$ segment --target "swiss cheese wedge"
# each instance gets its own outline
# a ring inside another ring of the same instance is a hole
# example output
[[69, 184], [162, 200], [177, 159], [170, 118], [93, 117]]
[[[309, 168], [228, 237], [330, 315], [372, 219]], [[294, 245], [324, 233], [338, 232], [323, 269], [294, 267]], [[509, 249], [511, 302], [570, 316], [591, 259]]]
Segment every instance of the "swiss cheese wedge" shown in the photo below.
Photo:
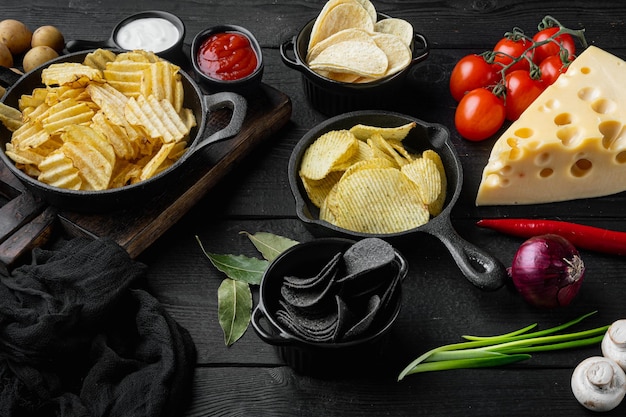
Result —
[[626, 62], [619, 58], [597, 47], [590, 46], [577, 57], [565, 74], [561, 75], [553, 85], [549, 86], [503, 134], [495, 143], [488, 162], [484, 169], [476, 200], [476, 205], [503, 205], [547, 203], [608, 195], [626, 190]]

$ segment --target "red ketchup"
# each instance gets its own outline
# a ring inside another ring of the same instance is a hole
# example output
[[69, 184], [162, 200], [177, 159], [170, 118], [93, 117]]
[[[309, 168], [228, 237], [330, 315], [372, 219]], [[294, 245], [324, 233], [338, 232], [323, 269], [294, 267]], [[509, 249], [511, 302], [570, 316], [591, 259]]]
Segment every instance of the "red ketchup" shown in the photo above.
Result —
[[245, 36], [241, 34], [232, 32], [220, 33], [209, 36], [201, 45], [198, 51], [197, 61], [200, 68], [206, 75], [214, 79], [230, 81], [244, 78], [254, 72], [257, 67], [258, 60], [255, 52], [251, 46], [249, 39]]

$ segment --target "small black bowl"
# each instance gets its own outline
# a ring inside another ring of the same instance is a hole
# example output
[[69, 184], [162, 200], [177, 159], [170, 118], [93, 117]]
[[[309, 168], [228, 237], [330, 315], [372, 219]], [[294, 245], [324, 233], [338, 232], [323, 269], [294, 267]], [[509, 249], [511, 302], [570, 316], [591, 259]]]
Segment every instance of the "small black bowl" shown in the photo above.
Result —
[[[430, 52], [430, 47], [424, 35], [414, 32], [411, 48], [412, 58], [408, 66], [401, 71], [394, 74], [369, 83], [348, 83], [332, 80], [322, 76], [310, 69], [306, 62], [309, 40], [315, 19], [311, 19], [301, 30], [297, 35], [281, 44], [280, 51], [282, 60], [285, 65], [300, 72], [305, 95], [308, 99], [313, 108], [326, 115], [331, 116], [355, 110], [374, 109], [383, 109], [395, 100], [404, 83], [409, 70], [416, 64], [426, 59]], [[378, 13], [378, 20], [389, 18], [386, 14]], [[421, 44], [421, 49], [417, 48], [416, 44]]]
[[[293, 246], [284, 252], [272, 262], [266, 271], [260, 285], [259, 301], [253, 312], [252, 325], [259, 337], [267, 343], [276, 346], [279, 356], [298, 373], [320, 377], [330, 377], [349, 372], [358, 372], [358, 367], [362, 369], [363, 359], [369, 364], [379, 362], [391, 329], [399, 314], [402, 302], [401, 283], [395, 287], [387, 308], [383, 310], [371, 328], [356, 339], [342, 342], [313, 342], [295, 335], [278, 320], [276, 314], [280, 307], [279, 303], [283, 278], [287, 275], [304, 276], [318, 270], [324, 265], [338, 252], [343, 252], [355, 243], [355, 240], [340, 238], [320, 238]], [[407, 274], [408, 266], [406, 259], [396, 249], [392, 269], [401, 282]]]
[[[228, 91], [245, 94], [252, 92], [260, 86], [263, 74], [264, 66], [263, 56], [261, 48], [257, 40], [250, 31], [240, 26], [234, 25], [219, 25], [204, 30], [200, 32], [194, 37], [191, 47], [191, 59], [193, 68], [201, 83], [207, 87], [211, 92]], [[247, 37], [253, 50], [257, 56], [257, 67], [251, 74], [243, 78], [235, 80], [222, 80], [210, 77], [202, 71], [198, 62], [198, 52], [203, 42], [213, 34], [231, 32], [242, 34]]]

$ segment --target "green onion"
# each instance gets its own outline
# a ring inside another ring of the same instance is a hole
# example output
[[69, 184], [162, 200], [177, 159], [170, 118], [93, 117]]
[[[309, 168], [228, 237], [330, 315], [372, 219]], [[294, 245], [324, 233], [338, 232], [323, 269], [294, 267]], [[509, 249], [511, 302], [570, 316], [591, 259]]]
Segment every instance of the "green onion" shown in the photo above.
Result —
[[582, 347], [600, 343], [609, 325], [604, 326], [584, 331], [555, 335], [555, 333], [566, 329], [582, 321], [596, 312], [594, 311], [563, 324], [542, 331], [528, 332], [536, 327], [535, 323], [521, 329], [497, 336], [461, 336], [468, 341], [441, 346], [424, 353], [412, 362], [399, 374], [398, 381], [402, 380], [407, 375], [424, 372], [459, 369], [501, 366], [529, 359], [530, 353]]

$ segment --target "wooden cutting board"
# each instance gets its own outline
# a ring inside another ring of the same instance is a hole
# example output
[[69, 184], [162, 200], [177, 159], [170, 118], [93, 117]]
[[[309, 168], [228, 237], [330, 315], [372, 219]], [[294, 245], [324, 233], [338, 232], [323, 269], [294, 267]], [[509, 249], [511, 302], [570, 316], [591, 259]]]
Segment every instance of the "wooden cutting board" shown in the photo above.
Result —
[[[172, 186], [140, 207], [132, 207], [112, 212], [95, 214], [74, 212], [49, 206], [29, 193], [4, 164], [0, 161], [0, 214], [0, 267], [5, 270], [10, 269], [33, 248], [46, 242], [54, 231], [60, 230], [69, 237], [84, 236], [111, 238], [128, 251], [132, 258], [136, 257], [174, 224], [232, 169], [258, 145], [271, 137], [290, 120], [292, 107], [289, 97], [270, 86], [264, 84], [257, 92], [246, 97], [248, 102], [247, 114], [240, 132], [231, 139], [209, 146], [200, 154], [186, 162], [184, 171]], [[208, 135], [225, 127], [230, 119], [230, 110], [225, 109], [212, 112], [208, 116], [205, 134]]]

